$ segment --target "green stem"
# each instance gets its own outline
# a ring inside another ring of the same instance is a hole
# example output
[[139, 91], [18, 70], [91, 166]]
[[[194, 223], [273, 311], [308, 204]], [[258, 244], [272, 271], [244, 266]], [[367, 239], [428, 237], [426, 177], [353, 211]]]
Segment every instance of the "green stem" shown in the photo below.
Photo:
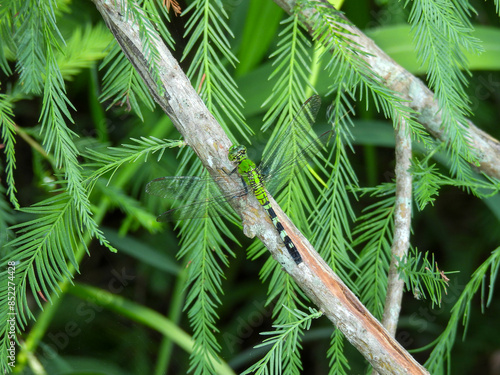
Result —
[[[71, 283], [69, 278], [58, 284], [61, 290], [61, 294], [57, 297], [52, 299], [52, 304], [45, 304], [44, 309], [37, 318], [36, 323], [30, 331], [28, 336], [18, 355], [16, 365], [13, 370], [13, 373], [22, 373], [31, 354], [34, 353], [40, 342], [44, 336], [62, 300], [62, 296], [66, 293]], [[109, 201], [103, 201], [101, 203], [96, 211], [95, 221], [99, 224], [103, 219], [109, 205]], [[84, 246], [80, 245], [74, 255], [79, 265], [86, 252]], [[76, 269], [69, 263], [68, 269], [73, 277]], [[89, 235], [85, 235], [85, 243], [88, 245], [91, 239]]]
[[[60, 304], [63, 295], [68, 291], [71, 281], [67, 279], [58, 284], [61, 290], [61, 294], [52, 298], [52, 304], [46, 304], [29, 333], [18, 355], [16, 365], [12, 373], [22, 373], [30, 355], [35, 352], [41, 340], [44, 336]], [[114, 185], [118, 188], [122, 187], [128, 182], [136, 171], [142, 164], [137, 163], [133, 164], [129, 164], [118, 173], [114, 181]], [[102, 199], [100, 203], [94, 211], [94, 219], [97, 224], [100, 225], [107, 212], [110, 202], [106, 199]], [[153, 130], [151, 135], [159, 138], [163, 137], [169, 128], [166, 124], [169, 120], [165, 115], [164, 123], [160, 123]], [[79, 265], [85, 254], [85, 247], [80, 244], [75, 253], [75, 259]], [[32, 138], [28, 137], [27, 142], [31, 145], [50, 161], [52, 161], [52, 156], [47, 154], [38, 148], [39, 144], [28, 141]], [[68, 270], [74, 278], [75, 270], [73, 266], [69, 263]], [[84, 242], [88, 246], [92, 238], [86, 234]]]
[[[128, 318], [136, 322], [138, 322], [159, 332], [190, 354], [193, 350], [194, 342], [188, 334], [178, 327], [176, 323], [168, 319], [164, 316], [153, 310], [119, 296], [98, 288], [77, 283], [73, 287], [68, 289], [68, 292], [84, 300], [97, 304]], [[224, 362], [219, 358], [211, 358], [212, 362], [217, 374], [234, 375], [234, 371]]]
[[15, 125], [15, 129], [17, 134], [31, 147], [39, 153], [45, 158], [53, 165], [55, 165], [55, 161], [52, 155], [47, 154], [41, 145], [28, 134], [23, 128], [18, 126], [19, 125]]
[[[168, 316], [171, 321], [176, 325], [179, 323], [182, 311], [186, 288], [187, 270], [187, 261], [183, 271], [179, 272], [170, 305]], [[173, 347], [174, 341], [169, 335], [165, 335], [163, 339], [157, 354], [158, 359], [155, 371], [155, 375], [162, 375], [167, 373]]]
[[[316, 87], [319, 79], [320, 74], [321, 66], [320, 60], [324, 49], [319, 43], [315, 42], [315, 46], [311, 64], [311, 73], [309, 79], [309, 81], [312, 87]], [[311, 88], [307, 86], [307, 98], [313, 94]]]
[[98, 96], [99, 80], [96, 66], [94, 66], [89, 70], [90, 78], [89, 101], [90, 111], [97, 133], [97, 137], [101, 143], [109, 142], [108, 132], [106, 126], [106, 120], [105, 112], [100, 104]]

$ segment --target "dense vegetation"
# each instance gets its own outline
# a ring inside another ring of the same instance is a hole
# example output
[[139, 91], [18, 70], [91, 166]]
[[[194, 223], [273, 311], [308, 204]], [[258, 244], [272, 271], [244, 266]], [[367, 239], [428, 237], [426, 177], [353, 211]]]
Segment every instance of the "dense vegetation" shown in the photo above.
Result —
[[[263, 359], [254, 371], [261, 374], [282, 367], [277, 373], [366, 373], [369, 364], [315, 307], [260, 243], [244, 236], [238, 216], [160, 224], [154, 219], [171, 205], [145, 193], [146, 183], [160, 176], [203, 175], [203, 166], [153, 99], [141, 77], [122, 52], [92, 2], [60, 0], [8, 1], [0, 6], [0, 122], [3, 172], [0, 176], [0, 240], [2, 261], [0, 297], [1, 366], [20, 373], [74, 373], [139, 374], [241, 372]], [[500, 259], [500, 222], [499, 176], [479, 164], [486, 156], [470, 145], [468, 134], [461, 125], [469, 119], [489, 137], [499, 138], [499, 2], [421, 0], [407, 3], [392, 0], [337, 3], [346, 17], [317, 2], [300, 2], [291, 16], [270, 0], [234, 1], [195, 0], [186, 2], [129, 1], [125, 16], [133, 18], [150, 57], [151, 73], [158, 74], [153, 37], [157, 32], [172, 51], [207, 106], [232, 141], [249, 145], [256, 160], [287, 126], [304, 101], [315, 92], [324, 99], [315, 127], [316, 134], [334, 128], [335, 137], [325, 155], [329, 162], [304, 171], [276, 198], [282, 208], [338, 275], [377, 319], [382, 319], [393, 243], [396, 200], [395, 166], [395, 132], [412, 140], [411, 180], [413, 186], [410, 249], [400, 272], [407, 283], [396, 338], [433, 374], [490, 372], [500, 350], [497, 330], [500, 306], [494, 290]], [[352, 24], [373, 40], [400, 65], [426, 82], [438, 101], [444, 136], [429, 133], [429, 125], [362, 59], [364, 46], [353, 43], [344, 25]], [[17, 330], [16, 361], [8, 359], [11, 326]], [[9, 281], [15, 285], [15, 321], [10, 320]], [[262, 342], [265, 331], [275, 345], [252, 348]], [[318, 12], [314, 20], [304, 18], [313, 7]]]

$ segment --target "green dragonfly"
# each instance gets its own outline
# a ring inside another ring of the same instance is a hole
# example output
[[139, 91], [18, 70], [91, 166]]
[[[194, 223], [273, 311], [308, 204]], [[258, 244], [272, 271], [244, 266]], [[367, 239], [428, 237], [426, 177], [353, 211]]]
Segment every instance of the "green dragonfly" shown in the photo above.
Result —
[[319, 137], [314, 134], [311, 127], [315, 120], [322, 101], [316, 94], [307, 100], [292, 121], [277, 137], [278, 141], [273, 144], [263, 158], [258, 168], [247, 156], [245, 145], [233, 145], [229, 150], [228, 158], [237, 165], [231, 174], [237, 171], [242, 178], [242, 187], [221, 195], [216, 180], [225, 178], [207, 176], [203, 177], [187, 176], [158, 178], [148, 183], [146, 187], [146, 192], [159, 197], [191, 203], [187, 205], [171, 209], [158, 217], [157, 222], [169, 221], [227, 215], [230, 211], [229, 202], [234, 199], [238, 199], [247, 195], [249, 191], [254, 194], [270, 218], [293, 260], [299, 265], [302, 261], [302, 257], [281, 224], [268, 199], [266, 189], [272, 194], [280, 191], [290, 180], [299, 171], [320, 151], [334, 132], [330, 130]]

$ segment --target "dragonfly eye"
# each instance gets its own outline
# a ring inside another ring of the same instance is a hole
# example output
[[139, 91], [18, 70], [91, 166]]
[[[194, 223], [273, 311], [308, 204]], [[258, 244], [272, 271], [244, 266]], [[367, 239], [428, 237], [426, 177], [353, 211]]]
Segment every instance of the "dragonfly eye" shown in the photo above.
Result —
[[230, 147], [228, 154], [228, 159], [231, 161], [236, 161], [241, 159], [243, 155], [245, 155], [247, 151], [245, 146], [243, 145], [234, 145]]

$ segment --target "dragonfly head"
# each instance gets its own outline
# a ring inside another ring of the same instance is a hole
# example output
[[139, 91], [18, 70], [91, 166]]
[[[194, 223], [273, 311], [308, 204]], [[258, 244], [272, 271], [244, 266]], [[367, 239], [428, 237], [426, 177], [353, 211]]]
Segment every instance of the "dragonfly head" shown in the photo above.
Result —
[[243, 145], [234, 145], [230, 147], [228, 155], [228, 160], [233, 161], [240, 162], [241, 160], [245, 158], [247, 151], [245, 146]]

